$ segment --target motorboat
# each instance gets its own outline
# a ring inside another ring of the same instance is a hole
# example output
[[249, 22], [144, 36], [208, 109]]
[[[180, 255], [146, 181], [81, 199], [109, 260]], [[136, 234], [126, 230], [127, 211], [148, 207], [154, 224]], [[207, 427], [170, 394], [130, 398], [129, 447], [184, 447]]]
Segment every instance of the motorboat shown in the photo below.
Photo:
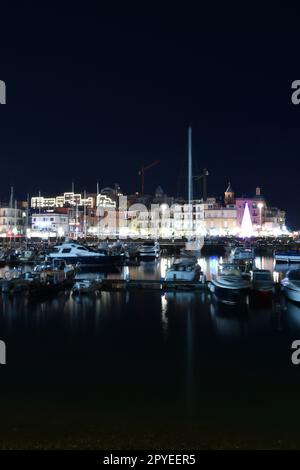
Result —
[[52, 259], [47, 261], [41, 264], [38, 264], [34, 267], [33, 272], [36, 273], [40, 273], [44, 271], [49, 271], [54, 270], [59, 271], [63, 271], [66, 279], [69, 278], [74, 277], [76, 270], [76, 269], [73, 265], [69, 264], [67, 264], [65, 260], [54, 258]]
[[246, 260], [252, 260], [255, 258], [254, 251], [252, 248], [242, 247], [236, 247], [233, 251], [232, 255], [232, 259], [233, 261]]
[[250, 290], [251, 284], [250, 280], [244, 279], [240, 270], [234, 267], [229, 267], [227, 268], [223, 268], [221, 272], [214, 278], [210, 282], [208, 286], [210, 290], [217, 298], [219, 300], [225, 303], [235, 304], [241, 301], [245, 301]]
[[173, 281], [177, 280], [182, 281], [194, 281], [199, 280], [201, 269], [200, 265], [197, 263], [197, 259], [187, 258], [179, 258], [172, 264], [170, 268], [167, 269], [165, 279], [167, 281]]
[[100, 242], [98, 245], [97, 251], [99, 252], [103, 252], [109, 254], [119, 254], [123, 253], [123, 245], [121, 241], [119, 240], [114, 241], [116, 242], [110, 243], [107, 241]]
[[261, 270], [257, 269], [256, 269], [252, 271], [251, 272], [252, 292], [259, 295], [263, 295], [268, 296], [266, 295], [271, 295], [275, 292], [275, 288], [273, 279], [271, 271], [262, 269]]
[[292, 269], [287, 272], [285, 277], [281, 282], [281, 284], [283, 288], [285, 294], [288, 299], [295, 302], [300, 302], [300, 269]]
[[253, 265], [252, 261], [236, 261], [232, 262], [223, 262], [219, 264], [219, 269], [221, 273], [225, 270], [231, 269], [240, 271], [241, 274], [244, 279], [249, 280], [251, 279], [251, 270], [253, 269]]
[[160, 255], [160, 246], [158, 242], [156, 241], [151, 240], [144, 242], [139, 248], [139, 256], [141, 261], [153, 260], [157, 259]]
[[85, 279], [76, 282], [73, 287], [71, 291], [72, 296], [73, 295], [81, 295], [96, 294], [100, 293], [101, 281]]
[[130, 260], [135, 260], [138, 258], [139, 254], [139, 248], [140, 246], [133, 242], [128, 243], [124, 244], [124, 254], [127, 261]]
[[94, 267], [106, 265], [111, 265], [118, 264], [122, 261], [122, 256], [113, 254], [108, 254], [105, 252], [99, 252], [89, 247], [84, 246], [73, 242], [66, 242], [68, 243], [63, 243], [54, 247], [53, 251], [48, 254], [48, 259], [58, 259], [66, 261], [66, 263], [72, 264], [76, 266], [84, 268], [89, 267]]
[[29, 264], [34, 263], [36, 256], [36, 255], [35, 251], [31, 250], [24, 250], [24, 251], [20, 253], [19, 258], [20, 261], [25, 264]]
[[300, 263], [300, 251], [294, 250], [291, 250], [287, 251], [275, 252], [274, 256], [276, 263]]

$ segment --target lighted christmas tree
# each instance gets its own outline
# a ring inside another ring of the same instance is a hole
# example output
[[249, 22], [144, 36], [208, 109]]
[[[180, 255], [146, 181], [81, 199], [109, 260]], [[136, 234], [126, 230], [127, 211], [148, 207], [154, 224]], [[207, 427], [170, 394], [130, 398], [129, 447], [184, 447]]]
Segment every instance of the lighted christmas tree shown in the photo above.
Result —
[[249, 210], [248, 203], [246, 203], [245, 206], [242, 222], [241, 227], [240, 236], [243, 237], [251, 237], [253, 234], [253, 227]]

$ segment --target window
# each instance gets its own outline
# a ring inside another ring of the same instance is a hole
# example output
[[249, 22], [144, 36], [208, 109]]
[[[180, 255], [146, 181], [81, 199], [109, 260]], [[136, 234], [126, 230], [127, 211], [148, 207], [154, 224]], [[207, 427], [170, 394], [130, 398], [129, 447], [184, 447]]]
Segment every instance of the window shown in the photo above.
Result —
[[63, 254], [68, 253], [69, 253], [71, 252], [71, 248], [64, 248], [62, 251]]

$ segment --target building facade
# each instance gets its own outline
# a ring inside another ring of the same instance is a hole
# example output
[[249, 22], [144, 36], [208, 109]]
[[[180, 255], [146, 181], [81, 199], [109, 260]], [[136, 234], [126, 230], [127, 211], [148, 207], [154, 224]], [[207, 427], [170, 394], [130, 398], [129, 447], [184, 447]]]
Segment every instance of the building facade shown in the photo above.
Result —
[[18, 208], [4, 207], [0, 207], [0, 236], [3, 237], [20, 236], [24, 235], [26, 218], [26, 215], [23, 210]]
[[32, 218], [31, 231], [30, 236], [35, 237], [43, 237], [47, 238], [52, 237], [61, 237], [68, 236], [70, 231], [69, 226], [69, 217], [67, 213], [43, 212], [45, 213], [36, 213], [32, 214]]

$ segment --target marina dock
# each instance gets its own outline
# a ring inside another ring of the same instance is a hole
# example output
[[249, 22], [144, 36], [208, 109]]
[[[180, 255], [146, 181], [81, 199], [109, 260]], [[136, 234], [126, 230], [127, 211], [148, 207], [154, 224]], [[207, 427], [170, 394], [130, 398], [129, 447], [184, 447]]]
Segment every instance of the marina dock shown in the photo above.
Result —
[[118, 291], [139, 289], [148, 290], [157, 290], [161, 291], [174, 290], [207, 290], [208, 288], [206, 282], [192, 281], [178, 281], [180, 280], [167, 281], [163, 279], [157, 280], [131, 279], [129, 280], [121, 279], [103, 279], [101, 282], [101, 291]]

